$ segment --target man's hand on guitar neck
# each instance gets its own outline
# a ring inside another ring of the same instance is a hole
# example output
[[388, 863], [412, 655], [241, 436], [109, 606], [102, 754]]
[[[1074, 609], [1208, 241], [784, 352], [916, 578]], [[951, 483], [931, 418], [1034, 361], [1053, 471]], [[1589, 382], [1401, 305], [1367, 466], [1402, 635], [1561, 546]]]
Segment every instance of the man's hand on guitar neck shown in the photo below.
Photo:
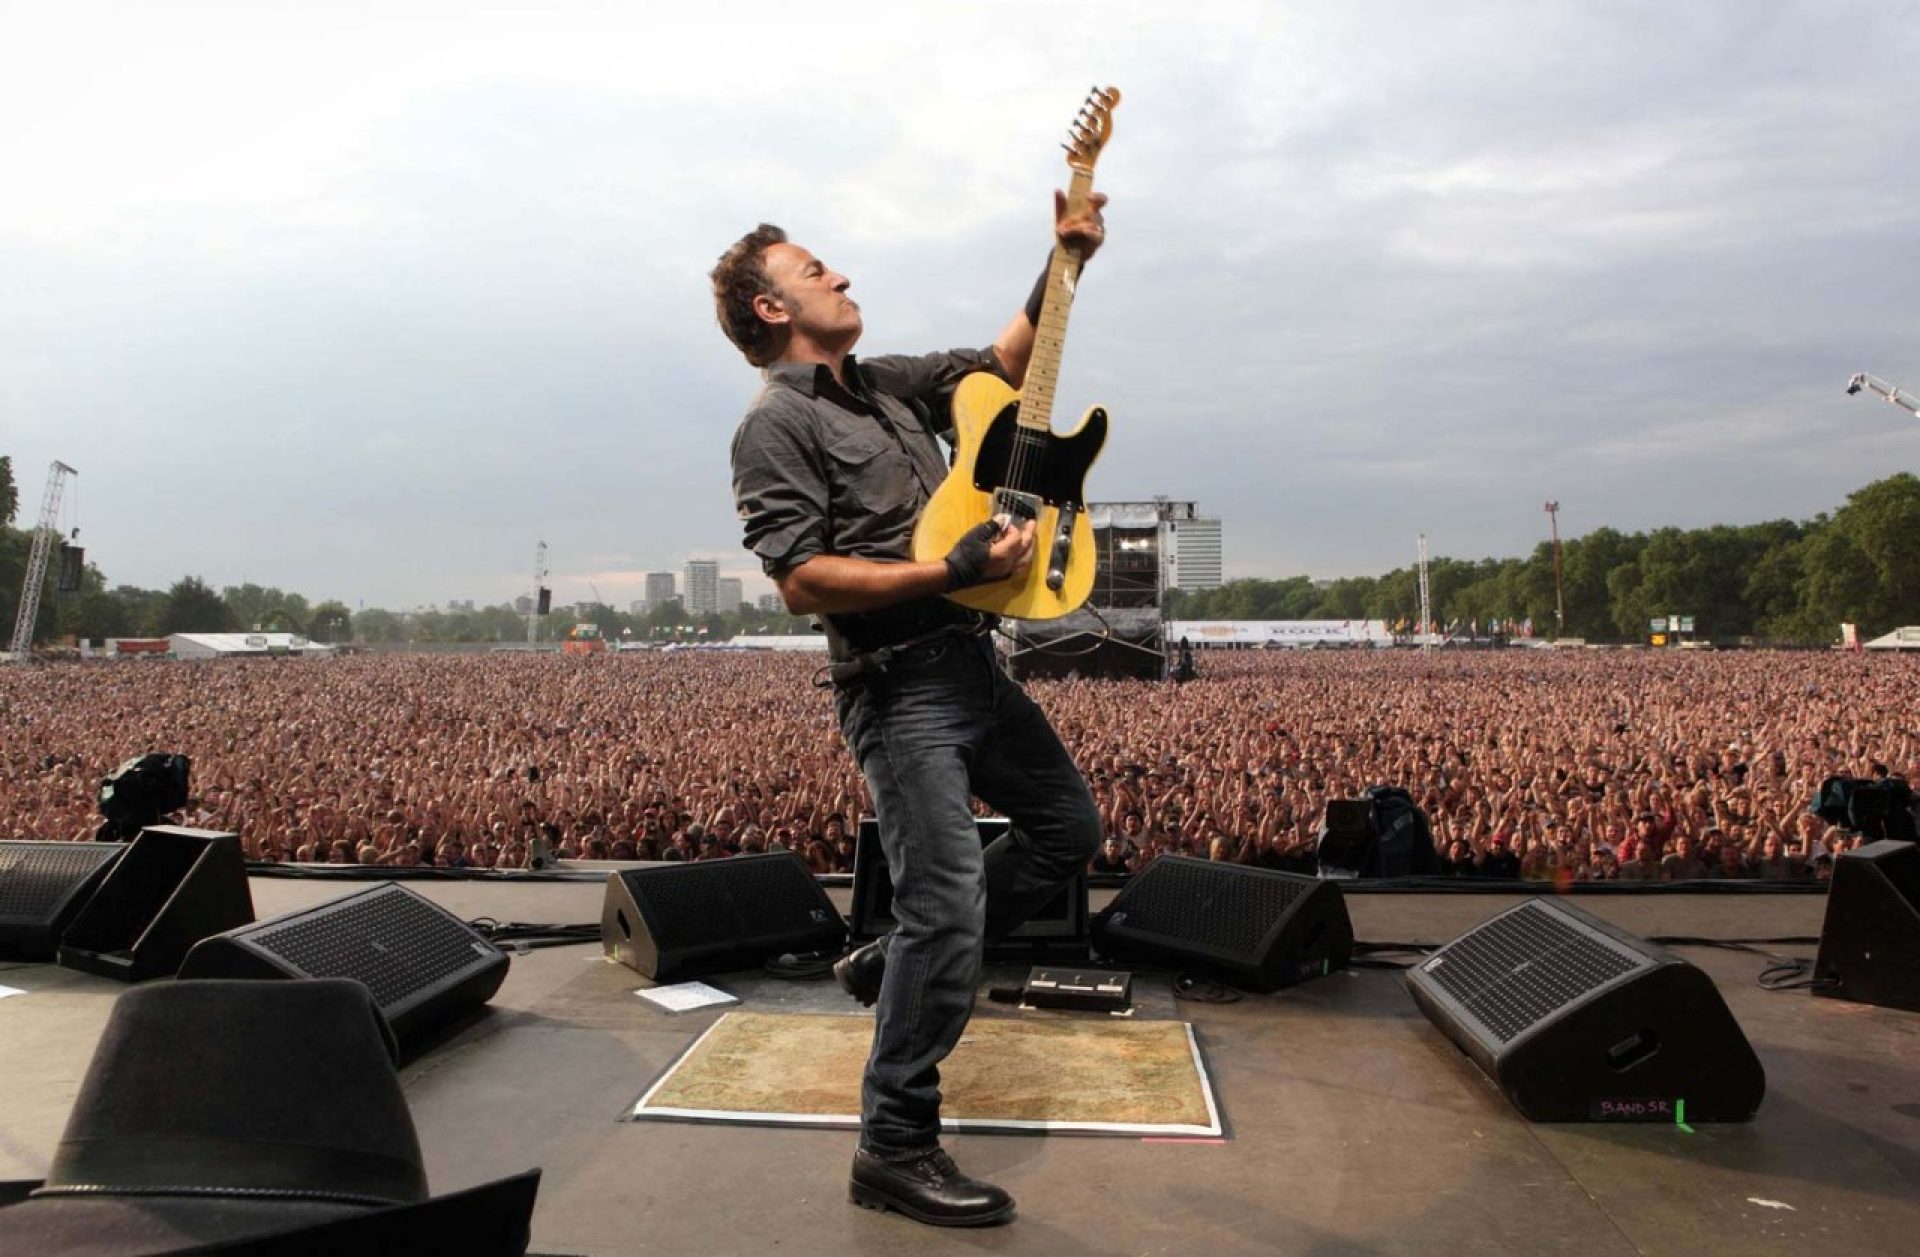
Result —
[[1102, 211], [1109, 199], [1105, 193], [1095, 192], [1090, 194], [1081, 212], [1070, 215], [1067, 193], [1056, 189], [1054, 195], [1056, 242], [1078, 256], [1083, 264], [1092, 257], [1104, 241], [1104, 223]]
[[[1109, 199], [1103, 192], [1090, 193], [1079, 212], [1070, 212], [1066, 193], [1056, 189], [1054, 199], [1056, 248], [1065, 250], [1077, 256], [1082, 267], [1101, 246], [1105, 237], [1103, 210]], [[1021, 387], [1032, 355], [1039, 310], [1048, 272], [1044, 269], [1026, 306], [1011, 319], [994, 342], [993, 349], [1009, 381], [1016, 389]]]

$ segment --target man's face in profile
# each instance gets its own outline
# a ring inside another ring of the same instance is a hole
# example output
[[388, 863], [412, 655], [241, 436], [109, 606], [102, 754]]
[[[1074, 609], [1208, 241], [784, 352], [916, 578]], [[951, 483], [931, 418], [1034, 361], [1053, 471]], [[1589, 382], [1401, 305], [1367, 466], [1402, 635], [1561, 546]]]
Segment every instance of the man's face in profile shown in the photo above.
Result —
[[[768, 246], [763, 257], [764, 272], [779, 292], [769, 305], [783, 317], [775, 322], [783, 322], [795, 339], [844, 350], [850, 348], [864, 329], [859, 306], [845, 295], [851, 281], [826, 267], [806, 249], [788, 242]], [[756, 308], [766, 316], [768, 297], [756, 298]]]

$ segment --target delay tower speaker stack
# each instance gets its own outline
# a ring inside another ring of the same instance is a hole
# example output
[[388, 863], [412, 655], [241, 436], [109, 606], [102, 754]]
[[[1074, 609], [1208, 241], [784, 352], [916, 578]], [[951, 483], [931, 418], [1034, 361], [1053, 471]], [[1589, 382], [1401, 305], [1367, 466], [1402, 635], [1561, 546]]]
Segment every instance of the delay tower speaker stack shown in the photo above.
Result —
[[0, 841], [0, 960], [51, 961], [70, 922], [127, 846], [123, 843]]
[[1478, 926], [1408, 971], [1406, 984], [1424, 1013], [1494, 1081], [1523, 1115], [1535, 1121], [1738, 1121], [1752, 1117], [1766, 1091], [1763, 1067], [1712, 981], [1696, 967], [1560, 900], [1531, 899]]
[[1192, 966], [1212, 971], [1249, 990], [1272, 991], [1346, 966], [1351, 956], [1354, 934], [1338, 883], [1255, 867], [1164, 855], [1133, 876], [1115, 899], [1094, 919], [1092, 931], [1096, 952], [1109, 959], [1175, 967]]
[[790, 852], [774, 852], [707, 861], [654, 865], [610, 874], [603, 908], [602, 937], [606, 954], [659, 982], [672, 982], [686, 976], [762, 965], [770, 956], [837, 949], [847, 941], [847, 926], [803, 860]]
[[1920, 1012], [1920, 847], [1913, 843], [1882, 840], [1840, 855], [1833, 869], [1812, 987], [1817, 995]]
[[403, 1050], [444, 1025], [482, 1006], [497, 992], [509, 969], [509, 958], [458, 917], [403, 885], [388, 882], [305, 909], [207, 938], [193, 948], [179, 969], [179, 978], [224, 979], [347, 978], [365, 985]]

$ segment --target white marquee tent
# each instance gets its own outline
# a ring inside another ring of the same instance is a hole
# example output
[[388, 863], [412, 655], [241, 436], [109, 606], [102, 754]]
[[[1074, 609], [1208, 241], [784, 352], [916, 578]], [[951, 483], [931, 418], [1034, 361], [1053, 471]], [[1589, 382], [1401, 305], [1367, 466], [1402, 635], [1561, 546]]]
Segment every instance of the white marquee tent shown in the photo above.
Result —
[[1920, 626], [1910, 626], [1895, 629], [1891, 632], [1864, 644], [1865, 650], [1920, 650]]
[[331, 653], [331, 647], [310, 641], [303, 636], [284, 632], [258, 632], [254, 633], [177, 633], [169, 637], [169, 651], [177, 659], [198, 659], [255, 656], [313, 655], [324, 656]]

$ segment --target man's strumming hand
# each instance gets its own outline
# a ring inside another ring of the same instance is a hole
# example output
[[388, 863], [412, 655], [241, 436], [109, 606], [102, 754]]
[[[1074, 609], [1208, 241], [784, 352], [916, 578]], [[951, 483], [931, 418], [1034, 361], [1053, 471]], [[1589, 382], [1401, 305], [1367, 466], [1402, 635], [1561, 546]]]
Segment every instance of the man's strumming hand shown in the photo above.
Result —
[[959, 539], [945, 559], [949, 574], [949, 592], [991, 582], [1023, 576], [1031, 565], [1036, 529], [1033, 520], [1013, 528], [1009, 516], [1001, 515], [975, 526]]

